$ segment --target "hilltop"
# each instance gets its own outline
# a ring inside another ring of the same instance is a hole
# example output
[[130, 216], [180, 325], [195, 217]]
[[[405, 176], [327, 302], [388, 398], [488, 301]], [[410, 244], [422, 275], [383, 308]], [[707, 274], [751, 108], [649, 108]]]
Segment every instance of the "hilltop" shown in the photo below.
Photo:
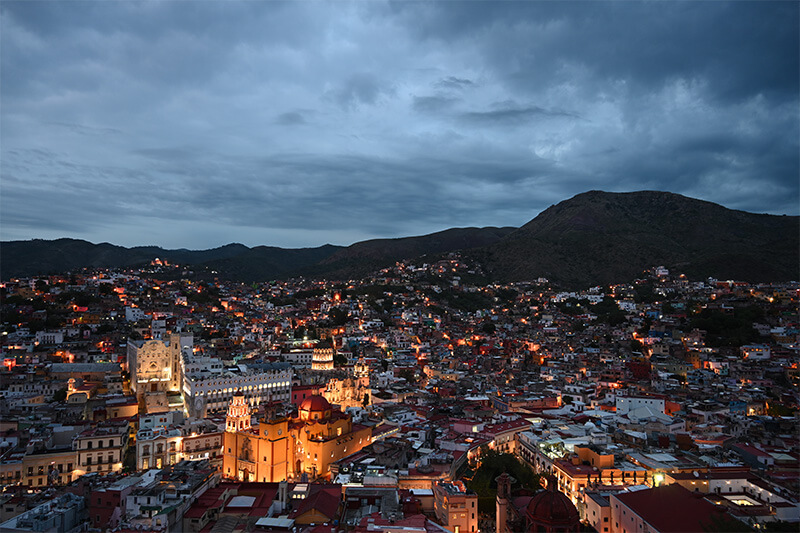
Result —
[[568, 288], [627, 281], [653, 265], [663, 265], [691, 276], [754, 281], [798, 280], [800, 267], [800, 217], [756, 214], [730, 209], [713, 203], [666, 192], [650, 191], [623, 193], [589, 191], [550, 207], [521, 227], [455, 228], [423, 236], [362, 241], [346, 247], [327, 245], [314, 248], [290, 249], [266, 246], [249, 247], [236, 243], [209, 250], [167, 250], [157, 247], [123, 247], [71, 239], [2, 242], [0, 269], [3, 278], [63, 272], [88, 267], [134, 267], [158, 257], [182, 264], [200, 266], [217, 272], [222, 277], [248, 282], [302, 276], [311, 276], [332, 279], [350, 279], [390, 265], [402, 259], [433, 258], [456, 250], [480, 264], [493, 280], [512, 281], [546, 277]]

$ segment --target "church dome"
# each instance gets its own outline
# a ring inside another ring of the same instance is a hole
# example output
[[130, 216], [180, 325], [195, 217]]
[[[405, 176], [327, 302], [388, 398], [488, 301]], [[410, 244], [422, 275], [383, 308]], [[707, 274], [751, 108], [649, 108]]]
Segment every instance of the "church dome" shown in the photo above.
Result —
[[300, 404], [299, 409], [300, 418], [304, 421], [326, 419], [331, 416], [332, 406], [322, 395], [314, 395], [307, 398]]
[[533, 497], [527, 507], [528, 518], [532, 523], [550, 526], [564, 526], [568, 527], [573, 526], [579, 522], [579, 515], [577, 510], [571, 500], [565, 495], [557, 490], [553, 486], [549, 486], [546, 490], [542, 491]]

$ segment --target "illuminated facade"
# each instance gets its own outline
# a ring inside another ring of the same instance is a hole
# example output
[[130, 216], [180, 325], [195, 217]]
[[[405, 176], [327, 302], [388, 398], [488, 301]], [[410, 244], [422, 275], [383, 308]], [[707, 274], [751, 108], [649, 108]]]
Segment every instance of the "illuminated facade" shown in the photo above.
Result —
[[[235, 371], [223, 369], [221, 362], [218, 369], [208, 364], [201, 370], [195, 370], [187, 364], [183, 382], [183, 397], [189, 415], [201, 418], [209, 413], [220, 412], [228, 408], [237, 391], [244, 395], [247, 404], [254, 408], [272, 401], [288, 401], [290, 397], [293, 371], [289, 363], [252, 363], [236, 365]], [[210, 362], [211, 358], [204, 358]], [[191, 358], [192, 362], [197, 358]]]
[[131, 375], [131, 390], [138, 398], [148, 392], [176, 392], [181, 390], [182, 380], [182, 357], [184, 353], [192, 354], [193, 336], [189, 334], [172, 333], [167, 340], [129, 341], [127, 351], [128, 369]]
[[477, 531], [478, 523], [478, 497], [476, 493], [467, 490], [463, 483], [459, 481], [449, 482], [440, 481], [433, 484], [434, 508], [437, 519], [442, 526], [455, 533], [473, 533]]
[[72, 473], [73, 480], [87, 473], [96, 472], [102, 474], [107, 474], [113, 472], [119, 472], [122, 468], [122, 461], [128, 446], [129, 428], [127, 421], [125, 424], [119, 424], [87, 429], [75, 437], [72, 444], [73, 449], [77, 452], [77, 464]]
[[277, 416], [269, 411], [255, 426], [251, 426], [251, 409], [241, 393], [236, 393], [230, 403], [223, 440], [223, 476], [244, 481], [275, 482], [298, 479], [305, 473], [312, 479], [329, 477], [330, 465], [340, 459], [358, 451], [371, 442], [371, 428], [353, 424], [350, 415], [334, 409], [323, 396], [310, 396], [300, 404], [298, 417]]
[[313, 348], [312, 365], [312, 370], [334, 370], [334, 353], [333, 348]]
[[347, 377], [343, 379], [333, 378], [328, 380], [327, 385], [322, 394], [330, 403], [338, 405], [343, 409], [350, 407], [361, 407], [371, 404], [371, 390], [368, 377], [358, 378]]

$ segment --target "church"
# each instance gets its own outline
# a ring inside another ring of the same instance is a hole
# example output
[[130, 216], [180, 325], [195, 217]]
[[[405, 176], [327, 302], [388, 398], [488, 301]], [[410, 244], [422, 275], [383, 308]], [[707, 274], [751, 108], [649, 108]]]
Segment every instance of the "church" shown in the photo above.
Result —
[[496, 507], [496, 533], [576, 533], [581, 530], [579, 514], [569, 497], [558, 491], [555, 476], [546, 476], [546, 489], [538, 492], [534, 497], [528, 496], [512, 497], [511, 484], [516, 481], [505, 472], [496, 479], [497, 484]]
[[360, 450], [371, 443], [371, 427], [352, 423], [351, 415], [334, 408], [323, 396], [315, 395], [306, 398], [299, 406], [297, 416], [290, 417], [276, 414], [274, 409], [268, 409], [253, 427], [251, 408], [240, 392], [233, 396], [227, 412], [225, 433], [223, 439], [223, 474], [225, 478], [243, 481], [276, 482], [291, 480], [330, 478], [330, 465], [335, 462]]

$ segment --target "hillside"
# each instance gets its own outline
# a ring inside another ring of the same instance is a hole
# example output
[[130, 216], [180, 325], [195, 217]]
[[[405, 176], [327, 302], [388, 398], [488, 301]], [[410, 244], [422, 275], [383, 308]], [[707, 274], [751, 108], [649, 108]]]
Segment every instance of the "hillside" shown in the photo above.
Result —
[[128, 267], [144, 264], [157, 257], [185, 265], [201, 265], [218, 272], [220, 277], [247, 282], [262, 281], [303, 275], [346, 279], [394, 264], [397, 260], [483, 246], [494, 243], [515, 228], [458, 228], [423, 236], [363, 241], [345, 248], [329, 245], [312, 248], [290, 249], [265, 246], [249, 247], [239, 244], [231, 244], [210, 250], [194, 251], [184, 249], [168, 250], [157, 247], [126, 248], [105, 243], [98, 244], [72, 239], [17, 241], [2, 242], [0, 258], [0, 274], [4, 278], [66, 272], [87, 267]]
[[719, 205], [671, 193], [648, 191], [629, 193], [609, 193], [591, 190], [549, 208], [532, 220], [495, 244], [481, 250], [475, 257], [482, 261], [493, 276], [502, 280], [521, 280], [544, 276], [565, 286], [580, 287], [631, 280], [649, 267], [661, 264], [696, 278], [712, 277], [754, 281], [797, 280], [800, 266], [800, 217], [755, 214], [728, 209]]
[[460, 250], [466, 250], [491, 245], [517, 229], [510, 227], [498, 227], [473, 228], [455, 228], [423, 236], [389, 239], [377, 239], [359, 242], [335, 252], [308, 271], [309, 276], [313, 274], [327, 277], [344, 279], [359, 276], [393, 264], [399, 260], [427, 255], [435, 255]]
[[62, 272], [88, 267], [123, 267], [144, 264], [156, 257], [215, 270], [221, 277], [248, 282], [300, 276], [351, 279], [393, 264], [398, 260], [437, 255], [458, 250], [482, 265], [492, 278], [503, 282], [545, 277], [568, 288], [629, 281], [651, 266], [663, 265], [699, 280], [708, 277], [754, 281], [783, 281], [800, 279], [800, 217], [756, 214], [728, 209], [719, 205], [666, 192], [609, 193], [592, 190], [550, 207], [520, 228], [456, 228], [422, 236], [364, 241], [345, 247], [326, 245], [314, 248], [291, 249], [263, 246], [251, 248], [237, 243], [209, 250], [166, 250], [156, 247], [129, 248], [70, 239], [3, 242], [0, 255], [0, 275], [4, 278]]

